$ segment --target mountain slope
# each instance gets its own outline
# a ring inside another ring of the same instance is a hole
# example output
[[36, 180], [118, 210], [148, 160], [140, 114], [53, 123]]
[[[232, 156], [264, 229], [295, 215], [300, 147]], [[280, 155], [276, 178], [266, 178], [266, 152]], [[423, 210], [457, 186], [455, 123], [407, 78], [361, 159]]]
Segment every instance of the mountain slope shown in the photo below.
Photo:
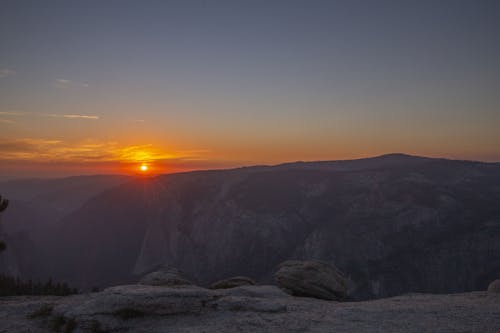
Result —
[[103, 175], [95, 176], [82, 176], [52, 179], [31, 179], [0, 182], [0, 194], [10, 200], [9, 208], [3, 213], [4, 222], [2, 227], [5, 231], [8, 242], [9, 250], [0, 257], [0, 271], [15, 275], [21, 275], [27, 278], [48, 278], [46, 266], [58, 258], [48, 254], [56, 237], [56, 230], [61, 219], [82, 206], [86, 201], [105, 190], [126, 182], [129, 178], [125, 176]]
[[246, 275], [269, 283], [274, 267], [282, 261], [291, 258], [321, 259], [334, 263], [351, 277], [354, 298], [382, 297], [410, 291], [453, 292], [482, 289], [500, 273], [500, 206], [500, 167], [496, 164], [423, 158], [404, 155], [390, 155], [370, 159], [333, 162], [292, 163], [273, 167], [261, 167], [176, 174], [136, 180], [111, 189], [92, 199], [62, 222], [59, 248], [65, 259], [55, 268], [60, 277], [84, 287], [108, 285], [132, 281], [139, 275], [162, 264], [173, 265], [183, 270], [194, 280], [204, 284], [232, 275]]

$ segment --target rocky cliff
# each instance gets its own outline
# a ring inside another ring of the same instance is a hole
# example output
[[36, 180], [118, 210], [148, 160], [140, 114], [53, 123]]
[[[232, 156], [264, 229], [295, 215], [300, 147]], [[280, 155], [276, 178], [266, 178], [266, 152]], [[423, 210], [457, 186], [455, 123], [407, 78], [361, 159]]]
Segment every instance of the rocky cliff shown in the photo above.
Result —
[[390, 296], [412, 291], [446, 293], [486, 289], [488, 282], [500, 275], [500, 166], [496, 164], [423, 158], [404, 155], [388, 155], [377, 158], [350, 161], [295, 163], [272, 167], [261, 167], [167, 175], [146, 179], [138, 179], [108, 190], [86, 202], [83, 206], [65, 218], [58, 233], [54, 256], [59, 256], [54, 271], [57, 277], [84, 287], [110, 285], [132, 281], [136, 276], [162, 265], [175, 266], [187, 273], [189, 278], [203, 286], [227, 276], [244, 275], [261, 282], [269, 282], [277, 264], [287, 259], [317, 259], [333, 263], [348, 275], [352, 298], [359, 299]]

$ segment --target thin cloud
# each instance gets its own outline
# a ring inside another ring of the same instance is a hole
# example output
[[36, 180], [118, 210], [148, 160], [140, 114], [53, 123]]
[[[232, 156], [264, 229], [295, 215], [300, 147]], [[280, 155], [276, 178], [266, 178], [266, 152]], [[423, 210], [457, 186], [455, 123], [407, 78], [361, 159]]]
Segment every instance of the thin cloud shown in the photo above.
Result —
[[89, 87], [89, 83], [85, 81], [83, 83], [76, 81], [76, 82], [69, 79], [60, 78], [56, 80], [55, 86], [62, 88], [75, 87], [82, 87], [86, 88]]
[[0, 78], [3, 78], [15, 75], [16, 73], [15, 71], [8, 68], [4, 68], [0, 69]]
[[24, 138], [15, 140], [5, 141], [0, 141], [0, 160], [24, 160], [78, 162], [117, 162], [132, 163], [161, 161], [182, 158], [184, 157], [173, 153], [168, 153], [155, 147], [151, 144], [143, 145], [121, 145], [115, 142], [102, 142], [88, 141], [76, 143], [70, 143], [58, 140]]
[[99, 119], [99, 116], [93, 115], [72, 114], [71, 114], [48, 114], [45, 116], [56, 118], [61, 118], [76, 119], [80, 119], [95, 120]]
[[0, 111], [0, 116], [24, 116], [30, 114], [25, 112], [12, 111]]
[[30, 160], [41, 161], [74, 161], [72, 162], [99, 160], [108, 160], [113, 156], [114, 144], [109, 145], [104, 143], [95, 145], [84, 144], [69, 144], [59, 140], [24, 138], [14, 140], [0, 141], [0, 152], [1, 150], [0, 160], [21, 160], [26, 161]]
[[57, 114], [53, 113], [49, 114], [41, 113], [26, 112], [14, 111], [0, 111], [0, 116], [9, 117], [24, 117], [28, 116], [41, 117], [62, 118], [71, 119], [97, 120], [101, 118], [100, 117], [96, 115], [78, 114]]
[[146, 145], [135, 145], [123, 147], [119, 148], [115, 150], [117, 160], [133, 162], [141, 161], [144, 162], [151, 162], [159, 160], [166, 160], [178, 157], [176, 154], [168, 153], [162, 151], [158, 149], [154, 148], [152, 144], [148, 144]]
[[24, 138], [22, 139], [10, 140], [4, 141], [0, 141], [0, 150], [2, 151], [2, 155], [6, 160], [10, 156], [14, 155], [23, 154], [33, 153], [42, 150], [47, 147], [59, 144], [62, 141], [56, 140], [35, 139], [29, 138]]
[[59, 140], [30, 138], [24, 138], [13, 140], [0, 140], [0, 161], [29, 161], [52, 162], [106, 162], [129, 163], [191, 163], [202, 162], [207, 160], [203, 154], [197, 154], [192, 152], [205, 152], [201, 149], [193, 149], [187, 155], [186, 151], [172, 151], [168, 152], [151, 144], [135, 145], [123, 145], [116, 142], [87, 140], [82, 142], [67, 142]]
[[72, 82], [71, 80], [65, 79], [56, 79], [56, 86], [61, 88], [65, 88], [69, 87]]
[[15, 121], [7, 119], [0, 119], [0, 123], [8, 124], [12, 124], [16, 122]]

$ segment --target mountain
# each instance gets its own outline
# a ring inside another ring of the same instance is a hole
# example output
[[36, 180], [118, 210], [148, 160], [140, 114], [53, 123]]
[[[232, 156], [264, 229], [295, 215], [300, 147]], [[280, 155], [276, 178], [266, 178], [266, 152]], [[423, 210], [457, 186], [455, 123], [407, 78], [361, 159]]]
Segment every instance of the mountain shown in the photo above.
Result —
[[[12, 202], [18, 202], [14, 207], [16, 210], [22, 202], [24, 208], [30, 207], [38, 212], [42, 212], [49, 215], [48, 218], [52, 220], [56, 220], [61, 218], [76, 209], [93, 196], [108, 188], [116, 186], [127, 181], [130, 178], [126, 176], [110, 175], [97, 175], [95, 176], [81, 176], [51, 179], [29, 179], [15, 180], [0, 182], [0, 192]], [[14, 223], [9, 224], [11, 228], [22, 227], [22, 223], [30, 222], [26, 220], [20, 220], [21, 225]], [[10, 218], [18, 216], [12, 213]], [[13, 211], [10, 208], [6, 213]]]
[[54, 179], [31, 179], [15, 180], [0, 182], [0, 194], [10, 200], [9, 208], [3, 213], [4, 222], [2, 226], [10, 250], [1, 255], [4, 256], [0, 271], [30, 277], [45, 277], [45, 261], [50, 260], [47, 253], [54, 241], [56, 231], [59, 227], [58, 222], [69, 214], [82, 206], [87, 200], [105, 190], [126, 182], [129, 178], [125, 176], [104, 175], [96, 176], [82, 176]]
[[138, 276], [161, 265], [172, 265], [182, 270], [193, 280], [202, 285], [233, 275], [245, 275], [267, 284], [277, 264], [287, 259], [318, 259], [333, 263], [348, 276], [353, 299], [384, 297], [409, 292], [449, 293], [483, 289], [500, 274], [500, 164], [426, 158], [397, 154], [347, 161], [317, 162], [300, 162], [268, 167], [264, 166], [225, 170], [191, 172], [136, 179], [108, 189], [93, 197], [62, 219], [54, 237], [54, 243], [45, 268], [49, 274], [83, 288], [113, 285], [137, 280]]

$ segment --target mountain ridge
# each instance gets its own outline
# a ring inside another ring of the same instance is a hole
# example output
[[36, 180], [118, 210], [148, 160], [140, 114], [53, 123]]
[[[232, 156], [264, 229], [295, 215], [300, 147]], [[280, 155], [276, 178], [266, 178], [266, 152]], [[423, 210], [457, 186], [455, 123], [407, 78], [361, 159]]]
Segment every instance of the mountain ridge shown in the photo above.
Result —
[[272, 271], [276, 264], [287, 259], [319, 259], [335, 264], [350, 277], [352, 294], [355, 299], [378, 298], [413, 291], [446, 293], [484, 289], [486, 284], [500, 274], [498, 239], [500, 224], [500, 211], [496, 204], [500, 198], [500, 164], [439, 159], [392, 154], [368, 159], [326, 162], [319, 162], [200, 171], [133, 178], [101, 190], [61, 219], [51, 233], [39, 262], [48, 262], [47, 267], [26, 269], [27, 274], [55, 277], [82, 288], [101, 287], [134, 281], [141, 274], [166, 264], [180, 268], [202, 286], [231, 275], [246, 275], [264, 283], [271, 283]]
[[[96, 230], [101, 230], [97, 253], [110, 255], [96, 266], [90, 261], [86, 271], [100, 272], [102, 282], [110, 284], [114, 279], [107, 265], [115, 257], [113, 248], [126, 249], [129, 257], [126, 261], [124, 251], [120, 257], [122, 274], [128, 273], [128, 280], [161, 264], [169, 264], [183, 269], [203, 285], [225, 276], [241, 274], [267, 282], [275, 263], [290, 258], [322, 259], [336, 264], [352, 277], [353, 287], [360, 298], [387, 296], [411, 290], [456, 291], [473, 289], [486, 281], [499, 268], [483, 262], [474, 265], [474, 270], [483, 265], [492, 272], [476, 272], [483, 277], [471, 277], [448, 287], [441, 281], [427, 277], [419, 283], [406, 275], [414, 268], [402, 253], [417, 253], [423, 261], [422, 266], [439, 264], [426, 261], [429, 254], [425, 247], [447, 252], [446, 246], [462, 247], [464, 243], [474, 241], [481, 253], [493, 251], [488, 260], [493, 260], [496, 247], [488, 231], [477, 233], [487, 223], [497, 224], [499, 215], [493, 204], [499, 196], [498, 188], [500, 169], [472, 162], [410, 158], [410, 164], [391, 163], [374, 168], [370, 162], [350, 168], [298, 168], [287, 166], [206, 171], [167, 175], [146, 179], [135, 179], [94, 198], [82, 212], [77, 212], [65, 221], [69, 231], [91, 238]], [[383, 273], [396, 265], [407, 266], [402, 273]], [[387, 275], [400, 277], [407, 285], [388, 280]], [[103, 236], [118, 230], [120, 241]], [[106, 223], [93, 221], [95, 214], [101, 214]], [[465, 261], [479, 255], [463, 253]], [[72, 239], [71, 244], [79, 241], [69, 234], [61, 239]], [[109, 208], [117, 205], [121, 208], [115, 211]], [[452, 242], [445, 241], [451, 234]]]

